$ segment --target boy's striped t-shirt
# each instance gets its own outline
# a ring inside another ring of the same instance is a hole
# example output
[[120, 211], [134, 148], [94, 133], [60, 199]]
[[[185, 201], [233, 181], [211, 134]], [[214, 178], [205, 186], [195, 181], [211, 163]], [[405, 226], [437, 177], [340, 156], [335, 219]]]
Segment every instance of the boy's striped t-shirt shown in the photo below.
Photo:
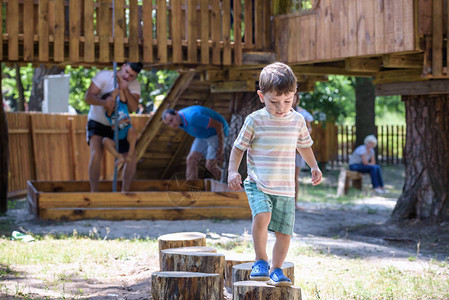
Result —
[[273, 116], [264, 108], [250, 114], [245, 120], [244, 124], [237, 138], [234, 143], [235, 147], [247, 152], [248, 179], [256, 183], [259, 190], [269, 194], [283, 196], [294, 197], [295, 193], [295, 159], [297, 148], [303, 148], [310, 147], [313, 143], [306, 126], [304, 117], [292, 109], [288, 115], [280, 118]]

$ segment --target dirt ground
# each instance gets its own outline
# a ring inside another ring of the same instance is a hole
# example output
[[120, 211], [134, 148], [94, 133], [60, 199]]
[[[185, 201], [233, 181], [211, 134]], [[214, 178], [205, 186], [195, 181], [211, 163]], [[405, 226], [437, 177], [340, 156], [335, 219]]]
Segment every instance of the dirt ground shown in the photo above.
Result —
[[[447, 224], [423, 224], [419, 222], [398, 225], [387, 223], [395, 204], [398, 194], [390, 194], [389, 197], [369, 196], [348, 204], [302, 203], [303, 210], [296, 211], [296, 221], [291, 246], [309, 246], [340, 257], [356, 257], [376, 263], [387, 261], [406, 268], [408, 258], [419, 255], [423, 262], [430, 259], [446, 259], [449, 252], [449, 232]], [[213, 243], [223, 243], [237, 239], [251, 240], [251, 220], [228, 220], [224, 221], [212, 220], [188, 221], [112, 221], [90, 220], [60, 223], [36, 221], [28, 213], [25, 205], [18, 205], [19, 209], [10, 209], [5, 217], [1, 217], [0, 221], [14, 220], [17, 228], [36, 234], [64, 234], [71, 235], [75, 229], [80, 234], [88, 234], [93, 232], [108, 239], [122, 238], [129, 239], [138, 237], [143, 238], [155, 238], [164, 234], [185, 231], [196, 231], [206, 233], [208, 240]], [[94, 280], [75, 280], [66, 283], [65, 290], [79, 289], [83, 291], [81, 298], [98, 299], [148, 299], [150, 288], [151, 274], [158, 269], [158, 259], [156, 255], [133, 258], [119, 265], [110, 266], [110, 270], [105, 270], [110, 274], [109, 278]], [[43, 291], [42, 284], [31, 274], [39, 274], [39, 268], [26, 277], [16, 279], [33, 294], [56, 298], [60, 297], [50, 291]], [[64, 265], [60, 271], [69, 273], [78, 266]], [[268, 243], [273, 244], [274, 236], [270, 234]]]

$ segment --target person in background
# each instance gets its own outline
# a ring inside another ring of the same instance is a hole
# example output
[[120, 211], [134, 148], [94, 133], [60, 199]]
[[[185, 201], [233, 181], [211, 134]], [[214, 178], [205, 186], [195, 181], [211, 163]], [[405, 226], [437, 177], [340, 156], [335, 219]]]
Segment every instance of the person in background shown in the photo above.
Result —
[[[322, 175], [314, 156], [311, 146], [313, 142], [309, 134], [303, 117], [292, 109], [297, 83], [296, 77], [290, 67], [282, 63], [275, 63], [264, 67], [260, 75], [258, 95], [261, 102], [265, 104], [264, 108], [254, 112], [247, 117], [231, 151], [228, 172], [228, 185], [231, 190], [241, 190], [242, 179], [238, 171], [244, 152], [248, 150], [247, 157], [248, 176], [244, 182], [244, 186], [252, 213], [252, 234], [255, 252], [255, 259], [250, 276], [251, 280], [267, 281], [270, 285], [281, 286], [289, 286], [293, 283], [284, 275], [281, 267], [287, 255], [295, 221], [295, 180], [294, 176], [296, 151], [300, 153], [311, 168], [312, 178], [312, 185], [320, 184]], [[273, 250], [271, 269], [266, 249], [268, 236], [268, 230], [274, 232], [276, 239]]]
[[[88, 142], [90, 149], [89, 174], [90, 187], [92, 192], [98, 191], [98, 185], [100, 176], [101, 164], [103, 157], [103, 137], [114, 139], [114, 133], [106, 116], [106, 110], [114, 107], [115, 103], [115, 99], [110, 98], [106, 99], [100, 99], [104, 94], [112, 92], [115, 89], [114, 84], [114, 72], [109, 70], [101, 70], [92, 79], [92, 81], [85, 95], [85, 100], [90, 106], [86, 133]], [[119, 88], [122, 91], [130, 112], [136, 111], [138, 107], [138, 102], [141, 92], [141, 87], [137, 77], [142, 68], [142, 63], [135, 63], [125, 62], [117, 73]], [[125, 162], [123, 170], [122, 183], [122, 192], [129, 191], [130, 186], [134, 176], [136, 168], [136, 159], [134, 155], [129, 162]]]
[[364, 140], [364, 144], [357, 147], [352, 153], [349, 158], [349, 169], [352, 171], [356, 171], [362, 173], [369, 173], [371, 177], [371, 180], [374, 192], [381, 194], [387, 193], [385, 191], [380, 166], [376, 164], [375, 152], [374, 149], [377, 144], [377, 138], [373, 135], [367, 135]]
[[[299, 177], [301, 169], [305, 166], [305, 162], [301, 155], [297, 152], [296, 154], [295, 167], [295, 204], [296, 202], [295, 207], [297, 210], [302, 210], [298, 203], [299, 183]], [[295, 111], [301, 114], [304, 118], [309, 134], [313, 133], [312, 132], [311, 122], [314, 120], [313, 115], [308, 112], [308, 111], [301, 107], [300, 106], [300, 97], [299, 93], [296, 93], [295, 98], [296, 96], [296, 102]]]
[[186, 180], [198, 179], [198, 164], [202, 159], [206, 159], [206, 168], [216, 180], [220, 180], [222, 172], [220, 165], [223, 159], [224, 147], [224, 140], [228, 135], [228, 124], [222, 115], [209, 108], [197, 105], [188, 107], [180, 110], [168, 109], [163, 112], [162, 119], [165, 124], [173, 128], [181, 128], [195, 138], [187, 158], [186, 167]]

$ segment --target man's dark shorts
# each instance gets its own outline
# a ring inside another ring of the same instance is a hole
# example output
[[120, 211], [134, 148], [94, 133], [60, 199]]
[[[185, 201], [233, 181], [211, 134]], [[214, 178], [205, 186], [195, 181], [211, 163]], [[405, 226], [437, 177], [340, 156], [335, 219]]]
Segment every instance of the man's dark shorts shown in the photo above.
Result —
[[[87, 142], [89, 145], [90, 138], [94, 135], [96, 135], [102, 137], [106, 137], [111, 139], [114, 140], [114, 132], [110, 126], [106, 126], [100, 123], [93, 120], [88, 120], [86, 134]], [[129, 150], [129, 144], [126, 138], [124, 139], [119, 140], [119, 153], [127, 153]]]

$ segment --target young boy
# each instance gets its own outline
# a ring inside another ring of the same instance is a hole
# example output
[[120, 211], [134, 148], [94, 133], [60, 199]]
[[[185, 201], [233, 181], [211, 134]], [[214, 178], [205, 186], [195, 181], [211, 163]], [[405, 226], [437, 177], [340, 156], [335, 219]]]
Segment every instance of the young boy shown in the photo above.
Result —
[[[115, 118], [115, 107], [106, 110], [106, 116], [113, 130], [117, 121], [118, 127], [118, 134], [119, 150], [117, 153], [114, 139], [106, 137], [102, 138], [102, 143], [107, 150], [117, 158], [116, 165], [119, 166], [126, 162], [130, 162], [135, 150], [135, 146], [137, 137], [137, 134], [134, 128], [131, 124], [127, 103], [122, 101], [122, 99], [126, 99], [124, 95], [120, 95], [119, 105], [117, 111], [118, 115], [118, 119]], [[112, 92], [104, 94], [100, 99], [107, 100], [112, 99], [115, 101], [119, 89], [117, 89]], [[120, 94], [124, 93], [121, 89]], [[126, 156], [123, 154], [127, 153]]]
[[[296, 78], [290, 67], [282, 63], [275, 63], [265, 67], [260, 74], [258, 94], [261, 102], [265, 104], [265, 108], [256, 111], [248, 116], [234, 144], [230, 157], [229, 166], [228, 185], [231, 190], [237, 190], [241, 189], [242, 180], [238, 170], [243, 154], [247, 149], [248, 176], [244, 184], [253, 218], [252, 233], [255, 252], [255, 262], [252, 267], [250, 278], [254, 280], [268, 281], [269, 284], [277, 286], [291, 286], [291, 280], [284, 275], [281, 268], [287, 254], [293, 229], [295, 216], [295, 153], [299, 152], [311, 168], [313, 185], [320, 184], [322, 175], [311, 149], [312, 142], [303, 117], [292, 109], [297, 83]], [[266, 249], [268, 234], [267, 229], [275, 232], [276, 239], [273, 250], [272, 265], [270, 270]]]

